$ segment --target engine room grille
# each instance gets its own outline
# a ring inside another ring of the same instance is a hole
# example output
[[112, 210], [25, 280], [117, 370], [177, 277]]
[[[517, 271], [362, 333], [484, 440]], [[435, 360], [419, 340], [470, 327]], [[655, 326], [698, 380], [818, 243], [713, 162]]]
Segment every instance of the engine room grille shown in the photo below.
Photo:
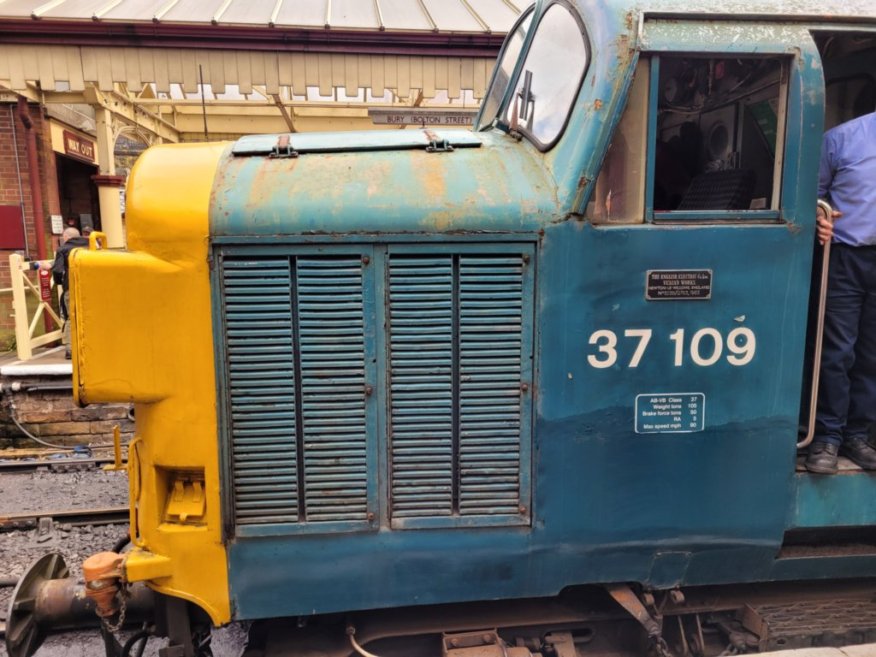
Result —
[[229, 519], [244, 533], [315, 531], [334, 531], [390, 523], [393, 528], [518, 524], [528, 523], [531, 405], [528, 385], [532, 377], [534, 276], [528, 263], [533, 249], [528, 245], [493, 245], [480, 251], [467, 246], [435, 253], [400, 245], [392, 247], [364, 246], [355, 254], [295, 249], [276, 255], [281, 249], [222, 249], [219, 254], [219, 321], [224, 334], [220, 388], [226, 444]]
[[237, 524], [348, 521], [367, 519], [367, 454], [362, 266], [361, 257], [331, 258], [238, 259], [225, 257], [223, 261], [224, 308], [227, 367], [231, 409], [230, 428], [235, 520]]
[[483, 255], [456, 254], [439, 257], [428, 255], [392, 255], [389, 266], [391, 481], [391, 512], [397, 527], [405, 524], [398, 519], [463, 516], [513, 516], [521, 513], [521, 457], [523, 401], [524, 321], [524, 261], [521, 254]]
[[299, 474], [295, 433], [297, 406], [293, 352], [293, 326], [290, 300], [292, 277], [289, 259], [265, 260], [224, 261], [225, 317], [228, 383], [230, 393], [233, 478], [235, 497], [235, 518], [238, 523], [261, 522], [296, 522], [299, 516], [298, 498]]

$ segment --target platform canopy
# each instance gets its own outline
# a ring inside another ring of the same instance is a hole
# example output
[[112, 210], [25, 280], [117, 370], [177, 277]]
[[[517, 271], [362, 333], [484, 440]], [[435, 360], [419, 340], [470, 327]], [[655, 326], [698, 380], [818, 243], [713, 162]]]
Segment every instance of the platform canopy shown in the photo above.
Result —
[[242, 25], [284, 28], [293, 27], [316, 27], [332, 29], [421, 31], [444, 32], [506, 32], [524, 6], [514, 0], [199, 0], [6, 0], [0, 7], [0, 15], [7, 18], [30, 18], [38, 20], [91, 20], [106, 23], [153, 23], [207, 25]]
[[501, 42], [530, 0], [0, 0], [0, 103], [19, 94], [39, 103], [88, 106], [112, 112], [115, 123], [149, 136], [148, 142], [224, 139], [260, 132], [362, 129], [374, 126], [368, 112], [371, 107], [461, 109], [472, 113], [485, 92]]
[[387, 90], [405, 98], [413, 87], [430, 99], [443, 90], [452, 99], [468, 89], [478, 99], [483, 93], [501, 39], [522, 10], [519, 0], [250, 0], [0, 0], [0, 81], [16, 92], [35, 82], [45, 91], [82, 91], [90, 84], [107, 93], [121, 82], [134, 94], [150, 83], [158, 93], [170, 93], [175, 83], [188, 93], [197, 92], [202, 81], [220, 96], [230, 84], [240, 94], [249, 94], [259, 85], [271, 96], [288, 87], [292, 96], [305, 96], [309, 87], [328, 97], [338, 87], [351, 97], [365, 89], [379, 97]]

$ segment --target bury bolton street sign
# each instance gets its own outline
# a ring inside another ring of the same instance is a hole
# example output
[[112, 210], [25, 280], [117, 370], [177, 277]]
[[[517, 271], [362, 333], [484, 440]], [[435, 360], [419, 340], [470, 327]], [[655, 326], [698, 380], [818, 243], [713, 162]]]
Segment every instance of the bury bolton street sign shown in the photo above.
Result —
[[466, 127], [471, 126], [478, 110], [440, 110], [409, 108], [369, 108], [368, 113], [374, 124], [403, 125], [430, 126], [455, 126]]

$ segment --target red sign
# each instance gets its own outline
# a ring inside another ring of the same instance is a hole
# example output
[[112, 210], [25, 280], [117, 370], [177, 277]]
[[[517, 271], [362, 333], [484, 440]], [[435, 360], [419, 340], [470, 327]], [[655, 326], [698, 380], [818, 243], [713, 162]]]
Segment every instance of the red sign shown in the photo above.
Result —
[[7, 249], [12, 250], [25, 248], [25, 236], [22, 222], [21, 207], [18, 205], [0, 205], [0, 249]]
[[92, 163], [95, 163], [95, 145], [93, 141], [81, 137], [64, 129], [63, 134], [64, 146], [66, 154], [77, 159]]

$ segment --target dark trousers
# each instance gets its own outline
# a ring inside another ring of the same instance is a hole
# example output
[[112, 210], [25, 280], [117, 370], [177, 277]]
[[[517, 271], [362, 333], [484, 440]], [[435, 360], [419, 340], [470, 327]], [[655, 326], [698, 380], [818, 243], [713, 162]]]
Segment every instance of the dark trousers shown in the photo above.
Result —
[[817, 407], [815, 440], [840, 444], [847, 438], [867, 438], [871, 426], [876, 420], [876, 247], [853, 247], [834, 243], [831, 252], [818, 403]]

